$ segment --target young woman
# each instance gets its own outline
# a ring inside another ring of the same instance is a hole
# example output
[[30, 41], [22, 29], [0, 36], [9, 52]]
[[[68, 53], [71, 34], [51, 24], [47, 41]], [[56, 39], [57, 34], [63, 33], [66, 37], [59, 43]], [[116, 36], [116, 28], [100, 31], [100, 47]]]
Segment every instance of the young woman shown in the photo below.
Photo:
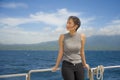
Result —
[[69, 32], [65, 34], [61, 34], [59, 40], [59, 51], [58, 56], [56, 61], [56, 65], [52, 68], [52, 71], [55, 72], [59, 66], [59, 65], [62, 59], [62, 70], [61, 68], [63, 79], [66, 80], [84, 80], [84, 68], [87, 68], [88, 70], [88, 64], [86, 64], [85, 56], [84, 51], [85, 39], [85, 35], [83, 34], [78, 33], [77, 31], [81, 24], [80, 19], [78, 17], [74, 16], [70, 16], [68, 19], [67, 23], [66, 28]]

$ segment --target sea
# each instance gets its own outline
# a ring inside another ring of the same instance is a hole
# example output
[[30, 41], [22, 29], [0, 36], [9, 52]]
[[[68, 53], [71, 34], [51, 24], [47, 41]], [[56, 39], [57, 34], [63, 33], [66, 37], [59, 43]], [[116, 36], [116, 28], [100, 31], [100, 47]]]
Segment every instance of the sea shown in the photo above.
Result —
[[[44, 69], [52, 68], [55, 64], [58, 53], [58, 51], [39, 51], [19, 50], [21, 51], [15, 50], [7, 50], [5, 51], [0, 51], [0, 75], [16, 74], [21, 73], [28, 73], [30, 69], [31, 70]], [[90, 66], [92, 68], [99, 66], [97, 65], [109, 66], [113, 66], [120, 65], [120, 51], [85, 51], [86, 61]], [[61, 75], [61, 71], [59, 70], [55, 72], [47, 71], [49, 72], [41, 72], [32, 73], [31, 76], [31, 80], [63, 80], [63, 79]], [[116, 68], [112, 69], [105, 69], [103, 76], [103, 80], [120, 80], [120, 68]], [[21, 77], [17, 77], [5, 78], [0, 78], [0, 80], [25, 80], [25, 76]], [[90, 80], [87, 77], [87, 72], [85, 68], [85, 75], [86, 79], [84, 80]], [[93, 80], [97, 80], [96, 78]], [[58, 67], [61, 67], [61, 63], [60, 66]]]

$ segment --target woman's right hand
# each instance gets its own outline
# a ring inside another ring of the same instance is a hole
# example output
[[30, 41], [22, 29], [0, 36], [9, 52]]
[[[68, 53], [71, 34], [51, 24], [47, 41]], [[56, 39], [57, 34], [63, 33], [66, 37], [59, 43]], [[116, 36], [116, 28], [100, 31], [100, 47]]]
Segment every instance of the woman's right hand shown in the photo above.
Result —
[[55, 66], [52, 68], [52, 72], [56, 72], [58, 67]]

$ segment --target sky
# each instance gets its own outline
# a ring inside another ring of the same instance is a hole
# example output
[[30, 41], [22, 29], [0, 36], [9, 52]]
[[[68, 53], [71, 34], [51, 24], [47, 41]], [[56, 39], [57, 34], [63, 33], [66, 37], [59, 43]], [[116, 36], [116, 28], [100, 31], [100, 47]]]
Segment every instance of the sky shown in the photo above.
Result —
[[72, 15], [75, 16], [79, 17], [81, 21], [81, 26], [78, 30], [79, 33], [83, 33], [87, 36], [85, 37], [90, 37], [98, 35], [101, 36], [101, 35], [108, 36], [120, 35], [120, 0], [0, 0], [0, 44], [31, 44], [49, 41], [58, 40], [60, 34], [63, 34], [67, 32], [66, 27], [67, 18]]

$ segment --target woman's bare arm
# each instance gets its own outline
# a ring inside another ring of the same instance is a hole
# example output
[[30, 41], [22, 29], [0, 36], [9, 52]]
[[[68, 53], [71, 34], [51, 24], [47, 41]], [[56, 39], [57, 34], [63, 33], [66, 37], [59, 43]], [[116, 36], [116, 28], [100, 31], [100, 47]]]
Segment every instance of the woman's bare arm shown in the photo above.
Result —
[[83, 66], [87, 67], [86, 66], [85, 52], [84, 50], [85, 42], [86, 38], [84, 34], [81, 34], [81, 47], [80, 51], [81, 53], [80, 54], [82, 61]]
[[56, 70], [58, 67], [61, 61], [63, 54], [63, 43], [64, 35], [60, 35], [59, 42], [59, 51], [58, 56], [56, 61], [56, 65], [53, 67], [53, 71], [57, 71]]

